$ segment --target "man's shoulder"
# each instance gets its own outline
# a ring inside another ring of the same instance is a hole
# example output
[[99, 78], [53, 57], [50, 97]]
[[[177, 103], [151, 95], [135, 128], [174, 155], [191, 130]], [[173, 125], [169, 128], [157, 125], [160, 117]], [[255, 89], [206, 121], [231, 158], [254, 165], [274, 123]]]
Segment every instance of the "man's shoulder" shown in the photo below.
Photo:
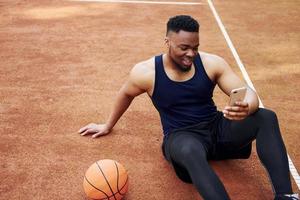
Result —
[[148, 59], [140, 62], [136, 64], [133, 68], [134, 69], [145, 71], [149, 71], [154, 70], [155, 64], [155, 57], [152, 57]]
[[202, 62], [207, 73], [212, 80], [216, 81], [224, 72], [224, 71], [228, 71], [230, 68], [226, 61], [221, 57], [217, 55], [209, 53], [203, 52], [199, 52]]
[[140, 62], [135, 65], [132, 69], [130, 73], [130, 80], [134, 82], [135, 84], [139, 85], [143, 85], [143, 88], [148, 88], [150, 87], [155, 75], [155, 64], [154, 57], [153, 57], [146, 60]]
[[209, 66], [214, 65], [212, 66], [217, 65], [222, 65], [226, 63], [226, 61], [222, 57], [215, 54], [213, 54], [205, 52], [199, 52], [201, 59], [203, 63], [209, 65]]
[[150, 73], [154, 73], [155, 71], [155, 64], [154, 57], [152, 57], [148, 59], [140, 62], [138, 63], [132, 68], [131, 73], [141, 76], [139, 75], [145, 75]]
[[225, 60], [225, 59], [217, 55], [204, 52], [199, 52], [202, 62], [205, 68], [205, 69], [210, 71], [214, 74], [219, 74], [223, 72], [225, 70], [229, 68], [230, 68], [228, 64]]

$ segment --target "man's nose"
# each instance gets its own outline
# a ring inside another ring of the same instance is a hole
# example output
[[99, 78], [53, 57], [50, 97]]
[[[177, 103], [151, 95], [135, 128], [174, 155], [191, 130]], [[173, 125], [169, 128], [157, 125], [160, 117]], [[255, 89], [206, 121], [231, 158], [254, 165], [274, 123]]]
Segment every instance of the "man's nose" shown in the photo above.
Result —
[[196, 53], [193, 49], [189, 49], [186, 55], [190, 57], [194, 57], [196, 54]]

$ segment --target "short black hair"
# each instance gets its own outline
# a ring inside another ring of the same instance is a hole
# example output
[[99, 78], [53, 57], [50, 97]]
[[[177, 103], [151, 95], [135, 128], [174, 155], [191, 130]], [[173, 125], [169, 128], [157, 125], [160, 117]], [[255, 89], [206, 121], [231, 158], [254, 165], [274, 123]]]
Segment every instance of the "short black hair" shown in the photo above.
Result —
[[178, 16], [171, 17], [167, 23], [167, 35], [169, 31], [172, 31], [177, 33], [181, 30], [189, 32], [199, 32], [199, 23], [194, 19], [190, 16], [186, 15], [176, 15]]

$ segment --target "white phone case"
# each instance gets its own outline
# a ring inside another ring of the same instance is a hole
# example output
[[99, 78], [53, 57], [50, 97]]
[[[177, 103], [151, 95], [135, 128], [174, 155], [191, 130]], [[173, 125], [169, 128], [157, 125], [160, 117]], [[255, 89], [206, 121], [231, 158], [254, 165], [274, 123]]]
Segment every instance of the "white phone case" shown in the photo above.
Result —
[[236, 101], [244, 101], [246, 95], [247, 89], [246, 87], [242, 87], [242, 88], [233, 89], [230, 94], [230, 98], [229, 105], [232, 106], [233, 106]]

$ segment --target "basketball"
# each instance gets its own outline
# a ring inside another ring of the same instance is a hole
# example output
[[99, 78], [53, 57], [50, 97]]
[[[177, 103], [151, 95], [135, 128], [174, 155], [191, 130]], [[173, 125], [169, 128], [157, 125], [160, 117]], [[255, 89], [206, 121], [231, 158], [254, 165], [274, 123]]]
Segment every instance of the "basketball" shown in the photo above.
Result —
[[84, 177], [83, 186], [86, 195], [90, 198], [96, 200], [121, 200], [125, 195], [128, 189], [128, 175], [126, 170], [121, 164], [114, 160], [104, 159], [105, 160], [100, 160], [92, 164], [87, 170]]

